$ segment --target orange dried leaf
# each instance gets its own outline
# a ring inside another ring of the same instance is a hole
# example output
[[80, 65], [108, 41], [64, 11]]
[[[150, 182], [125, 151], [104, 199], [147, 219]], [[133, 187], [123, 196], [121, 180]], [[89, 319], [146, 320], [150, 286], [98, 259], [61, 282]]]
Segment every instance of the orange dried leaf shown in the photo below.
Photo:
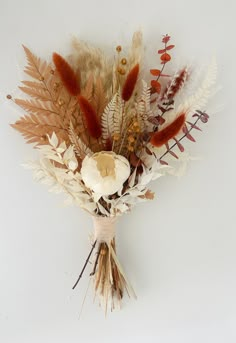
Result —
[[151, 83], [152, 88], [154, 88], [157, 93], [160, 94], [161, 90], [161, 86], [160, 82], [156, 81], [157, 80], [152, 80]]
[[160, 49], [159, 51], [158, 49], [158, 54], [162, 54], [166, 52], [166, 49]]
[[171, 60], [171, 56], [167, 53], [165, 53], [160, 56], [162, 57], [160, 57], [162, 62], [166, 63], [170, 61]]
[[73, 69], [72, 68], [63, 57], [56, 53], [53, 53], [53, 61], [58, 72], [60, 76], [61, 80], [63, 84], [67, 90], [71, 95], [76, 96], [80, 93], [80, 86], [75, 73]]
[[176, 46], [174, 45], [170, 45], [166, 47], [166, 50], [170, 50], [174, 48]]
[[151, 69], [150, 72], [153, 76], [159, 76], [161, 72], [160, 70], [156, 69]]
[[155, 193], [148, 189], [144, 195], [140, 196], [140, 198], [144, 199], [153, 200], [155, 195]]
[[166, 44], [170, 39], [171, 37], [167, 34], [163, 37], [162, 42]]

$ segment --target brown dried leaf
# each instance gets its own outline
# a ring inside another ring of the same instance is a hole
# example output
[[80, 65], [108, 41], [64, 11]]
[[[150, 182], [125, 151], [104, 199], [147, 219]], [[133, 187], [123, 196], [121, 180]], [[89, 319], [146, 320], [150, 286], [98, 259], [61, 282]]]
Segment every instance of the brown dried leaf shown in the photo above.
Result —
[[140, 196], [140, 198], [144, 199], [153, 200], [155, 195], [155, 193], [148, 189], [144, 195]]

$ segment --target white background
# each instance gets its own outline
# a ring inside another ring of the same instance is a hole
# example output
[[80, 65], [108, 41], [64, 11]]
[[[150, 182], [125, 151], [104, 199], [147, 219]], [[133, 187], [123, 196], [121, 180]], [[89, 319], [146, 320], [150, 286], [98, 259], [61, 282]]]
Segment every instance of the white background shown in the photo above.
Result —
[[[123, 1], [102, 0], [98, 1], [0, 0], [0, 90], [1, 94], [0, 115], [0, 203], [0, 343], [19, 343], [130, 342], [193, 343], [223, 342], [232, 343], [236, 341], [236, 295], [235, 158], [235, 132], [236, 128], [235, 99], [235, 39], [233, 22], [236, 9], [234, 0]], [[105, 316], [97, 303], [93, 304], [93, 294], [90, 288], [80, 320], [79, 313], [88, 282], [88, 272], [75, 292], [71, 289], [89, 249], [88, 235], [91, 231], [91, 221], [87, 214], [76, 208], [63, 208], [62, 198], [47, 192], [46, 188], [33, 182], [31, 173], [21, 168], [21, 163], [33, 156], [32, 148], [25, 145], [21, 136], [7, 125], [19, 118], [19, 112], [4, 100], [7, 93], [17, 94], [16, 88], [21, 78], [19, 70], [23, 66], [24, 58], [21, 48], [22, 42], [40, 56], [48, 58], [53, 50], [65, 52], [73, 34], [102, 46], [114, 47], [121, 42], [128, 43], [134, 30], [142, 27], [145, 43], [150, 53], [155, 54], [160, 45], [161, 34], [170, 33], [176, 46], [175, 55], [184, 62], [194, 60], [203, 64], [208, 63], [212, 55], [217, 56], [219, 67], [218, 84], [223, 87], [214, 99], [216, 112], [202, 134], [197, 135], [197, 143], [187, 145], [192, 154], [202, 155], [202, 160], [191, 162], [184, 178], [167, 177], [158, 180], [153, 186], [157, 196], [154, 201], [140, 205], [130, 214], [121, 219], [118, 226], [118, 255], [138, 295], [138, 301], [124, 299], [122, 310]]]

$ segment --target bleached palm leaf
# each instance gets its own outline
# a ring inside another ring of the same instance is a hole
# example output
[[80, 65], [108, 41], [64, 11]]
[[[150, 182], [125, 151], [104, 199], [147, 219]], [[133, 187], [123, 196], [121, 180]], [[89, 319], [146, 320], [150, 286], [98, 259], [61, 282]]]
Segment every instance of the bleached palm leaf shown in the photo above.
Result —
[[132, 40], [132, 44], [129, 53], [128, 60], [130, 64], [130, 68], [131, 67], [138, 63], [140, 64], [141, 60], [143, 56], [143, 39], [142, 32], [140, 31], [136, 31], [133, 36]]
[[204, 78], [202, 83], [195, 93], [195, 94], [191, 96], [181, 104], [179, 106], [177, 110], [178, 113], [185, 112], [187, 111], [187, 113], [192, 114], [193, 111], [198, 110], [205, 110], [205, 107], [207, 103], [207, 101], [211, 95], [211, 89], [214, 84], [215, 84], [217, 75], [217, 64], [215, 59], [213, 59], [211, 64], [209, 65], [205, 78]]

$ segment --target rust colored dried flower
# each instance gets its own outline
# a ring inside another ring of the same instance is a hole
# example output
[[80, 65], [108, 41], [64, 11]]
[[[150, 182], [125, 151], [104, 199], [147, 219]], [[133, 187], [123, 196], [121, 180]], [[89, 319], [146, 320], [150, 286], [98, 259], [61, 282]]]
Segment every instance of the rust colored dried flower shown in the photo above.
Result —
[[183, 126], [185, 122], [185, 113], [179, 115], [174, 121], [163, 129], [154, 133], [150, 141], [152, 145], [156, 147], [160, 147], [165, 144], [171, 139], [175, 137], [179, 132]]
[[93, 107], [86, 98], [81, 95], [78, 96], [78, 101], [81, 111], [83, 114], [87, 127], [89, 134], [94, 138], [98, 138], [100, 137], [102, 132], [101, 130], [101, 126], [96, 113]]
[[139, 64], [136, 64], [130, 71], [127, 76], [126, 80], [123, 87], [122, 94], [122, 99], [126, 101], [128, 101], [131, 97], [133, 93], [138, 77], [139, 71]]
[[181, 90], [185, 83], [188, 78], [189, 74], [189, 73], [186, 67], [182, 69], [181, 69], [175, 77], [174, 75], [174, 79], [167, 84], [167, 86], [162, 96], [162, 99], [169, 100], [169, 99], [173, 99], [180, 90]]
[[67, 90], [71, 95], [76, 96], [80, 93], [80, 86], [78, 80], [74, 71], [72, 68], [64, 58], [60, 55], [56, 53], [53, 53], [53, 61], [58, 72], [60, 76], [61, 80], [63, 84]]

